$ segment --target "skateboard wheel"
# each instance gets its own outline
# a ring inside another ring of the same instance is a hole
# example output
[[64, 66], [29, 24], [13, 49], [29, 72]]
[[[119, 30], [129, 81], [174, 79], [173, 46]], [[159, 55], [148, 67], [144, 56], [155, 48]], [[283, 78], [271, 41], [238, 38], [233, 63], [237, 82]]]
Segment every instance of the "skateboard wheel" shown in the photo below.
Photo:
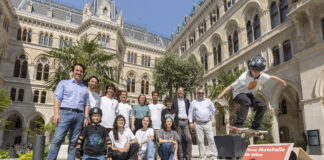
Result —
[[245, 136], [245, 133], [241, 133], [241, 138], [245, 138], [246, 134]]
[[264, 135], [260, 135], [260, 139], [263, 140], [264, 139]]

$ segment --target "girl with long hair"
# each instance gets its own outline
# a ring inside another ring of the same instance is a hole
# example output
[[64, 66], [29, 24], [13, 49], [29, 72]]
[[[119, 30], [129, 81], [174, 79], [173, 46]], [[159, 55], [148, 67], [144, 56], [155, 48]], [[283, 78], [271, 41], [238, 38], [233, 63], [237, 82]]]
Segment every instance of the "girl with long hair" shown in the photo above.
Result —
[[151, 116], [150, 110], [148, 106], [147, 107], [147, 103], [146, 96], [144, 94], [140, 94], [138, 98], [138, 103], [140, 104], [135, 105], [132, 110], [132, 123], [131, 128], [134, 133], [138, 130], [142, 128], [142, 119], [146, 116]]
[[112, 159], [129, 160], [137, 160], [137, 154], [139, 149], [139, 145], [137, 142], [137, 140], [132, 132], [129, 128], [124, 128], [125, 123], [125, 119], [122, 115], [118, 115], [115, 119], [113, 125], [113, 129], [114, 130], [110, 131], [109, 136], [112, 142]]
[[178, 149], [178, 144], [180, 143], [180, 139], [178, 133], [177, 134], [177, 129], [171, 117], [167, 117], [163, 123], [163, 129], [160, 129], [159, 134], [159, 142], [160, 146], [158, 150], [158, 153], [162, 160], [176, 160], [178, 159], [177, 155]]
[[153, 143], [154, 137], [154, 131], [152, 127], [152, 122], [150, 117], [149, 116], [145, 116], [142, 120], [142, 125], [143, 127], [136, 132], [135, 136], [140, 146], [139, 155], [139, 159], [144, 160], [154, 160], [155, 154], [154, 141]]

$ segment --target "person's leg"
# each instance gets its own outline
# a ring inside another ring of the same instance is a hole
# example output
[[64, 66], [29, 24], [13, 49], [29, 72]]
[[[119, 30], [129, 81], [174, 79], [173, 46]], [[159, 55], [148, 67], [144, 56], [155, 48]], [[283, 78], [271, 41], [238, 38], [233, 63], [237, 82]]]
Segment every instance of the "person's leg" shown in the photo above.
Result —
[[147, 152], [142, 152], [138, 154], [140, 155], [138, 156], [140, 156], [142, 160], [147, 160]]
[[154, 145], [155, 149], [155, 152], [156, 150], [155, 155], [155, 159], [159, 159], [159, 157], [157, 153], [159, 144], [158, 141], [158, 135], [159, 131], [160, 130], [156, 129], [154, 131], [154, 141], [155, 147]]
[[206, 159], [204, 144], [204, 136], [205, 138], [204, 134], [202, 124], [196, 123], [195, 121], [194, 125], [196, 136], [196, 138], [199, 150], [200, 158], [202, 159]]
[[137, 154], [139, 150], [139, 144], [137, 143], [133, 143], [135, 144], [131, 144], [128, 152], [129, 154], [129, 159], [136, 160], [137, 158]]
[[170, 143], [164, 143], [162, 144], [161, 144], [158, 150], [158, 152], [159, 156], [163, 159], [161, 160], [168, 160], [171, 152], [173, 152], [172, 148], [172, 144]]
[[215, 144], [213, 131], [212, 126], [212, 121], [208, 122], [208, 123], [204, 125], [204, 128], [206, 135], [209, 147], [209, 150], [211, 154], [211, 157], [212, 159], [217, 158], [218, 154], [218, 152]]
[[72, 122], [73, 118], [73, 112], [62, 110], [60, 112], [60, 116], [61, 120], [56, 127], [55, 130], [54, 134], [53, 139], [50, 145], [48, 154], [47, 159], [48, 160], [56, 160], [61, 145], [64, 140], [65, 137]]
[[142, 128], [142, 119], [140, 119], [136, 118], [134, 123], [135, 127], [135, 129], [134, 133], [136, 133], [136, 131]]
[[252, 123], [252, 124], [251, 128], [255, 128], [255, 129], [259, 128], [263, 117], [265, 112], [266, 112], [267, 108], [267, 105], [263, 102], [260, 100], [256, 98], [255, 99], [253, 95], [251, 96], [254, 98], [251, 98], [252, 100], [253, 107], [255, 107], [256, 111], [255, 115], [254, 120]]
[[84, 114], [82, 113], [74, 113], [74, 118], [71, 125], [70, 130], [69, 142], [68, 153], [68, 160], [75, 160], [76, 142], [82, 129], [84, 120]]
[[184, 139], [182, 139], [183, 127], [184, 123], [183, 122], [185, 121], [179, 120], [178, 123], [178, 134], [180, 138], [180, 142], [178, 146], [178, 157], [180, 160], [184, 157], [183, 152], [184, 154], [183, 150], [183, 147]]
[[189, 124], [186, 122], [183, 126], [183, 132], [185, 136], [186, 145], [185, 148], [186, 148], [185, 151], [187, 151], [183, 153], [183, 158], [191, 159], [192, 151], [192, 139], [191, 134], [189, 130]]
[[248, 94], [242, 93], [240, 94], [238, 94], [234, 99], [235, 102], [239, 104], [240, 104], [239, 111], [238, 109], [237, 116], [235, 124], [236, 126], [239, 125], [241, 126], [245, 120], [247, 116], [249, 108], [252, 104], [252, 103], [249, 97], [248, 98]]
[[148, 160], [154, 160], [155, 154], [154, 142], [151, 140], [152, 141], [148, 141], [146, 144], [146, 148], [148, 149], [146, 149], [147, 157]]
[[119, 160], [128, 160], [128, 153], [126, 152], [121, 152], [117, 150], [114, 150], [112, 153], [112, 159], [116, 160], [114, 159]]

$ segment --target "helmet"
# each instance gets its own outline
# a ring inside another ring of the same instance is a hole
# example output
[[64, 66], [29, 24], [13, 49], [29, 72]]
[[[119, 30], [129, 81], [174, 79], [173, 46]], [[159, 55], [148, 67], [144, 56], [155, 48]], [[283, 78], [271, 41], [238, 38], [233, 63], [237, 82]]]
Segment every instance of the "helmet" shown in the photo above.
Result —
[[[102, 110], [100, 108], [96, 107], [92, 108], [91, 107], [89, 115], [90, 117], [91, 122], [93, 122], [92, 119], [92, 115], [95, 114], [100, 114], [98, 115], [102, 116]], [[99, 124], [101, 121], [100, 119]]]
[[258, 71], [262, 71], [264, 70], [266, 65], [266, 61], [263, 57], [259, 56], [254, 56], [250, 61], [248, 65], [249, 65], [249, 69], [252, 70]]

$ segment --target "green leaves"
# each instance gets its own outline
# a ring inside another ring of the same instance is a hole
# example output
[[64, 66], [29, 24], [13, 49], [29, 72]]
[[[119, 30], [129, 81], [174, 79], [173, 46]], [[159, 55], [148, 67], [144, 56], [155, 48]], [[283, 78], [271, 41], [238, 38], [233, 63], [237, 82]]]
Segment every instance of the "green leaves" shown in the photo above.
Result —
[[[95, 76], [100, 79], [99, 88], [109, 83], [117, 83], [114, 79], [113, 68], [109, 65], [109, 61], [115, 59], [115, 55], [111, 53], [108, 53], [102, 50], [101, 49], [99, 44], [97, 44], [97, 38], [91, 39], [93, 40], [88, 40], [87, 34], [71, 46], [67, 48], [55, 48], [48, 52], [42, 55], [54, 59], [55, 71], [51, 76], [46, 82], [46, 86], [50, 89], [54, 91], [57, 84], [62, 80], [71, 78], [69, 74], [71, 70], [72, 65], [75, 63], [80, 63], [84, 65], [84, 78], [85, 80], [91, 76]], [[66, 43], [65, 46], [69, 46]]]
[[2, 89], [0, 89], [0, 115], [7, 107], [8, 106], [12, 104], [12, 102], [9, 96], [6, 94], [6, 90]]
[[161, 96], [167, 93], [171, 96], [175, 93], [173, 93], [177, 87], [181, 86], [185, 88], [187, 93], [193, 91], [199, 84], [202, 79], [203, 72], [203, 68], [201, 64], [197, 61], [193, 55], [192, 55], [186, 59], [180, 59], [176, 54], [172, 53], [167, 53], [164, 57], [157, 59], [154, 68], [153, 73], [154, 83], [155, 89], [159, 91]]

